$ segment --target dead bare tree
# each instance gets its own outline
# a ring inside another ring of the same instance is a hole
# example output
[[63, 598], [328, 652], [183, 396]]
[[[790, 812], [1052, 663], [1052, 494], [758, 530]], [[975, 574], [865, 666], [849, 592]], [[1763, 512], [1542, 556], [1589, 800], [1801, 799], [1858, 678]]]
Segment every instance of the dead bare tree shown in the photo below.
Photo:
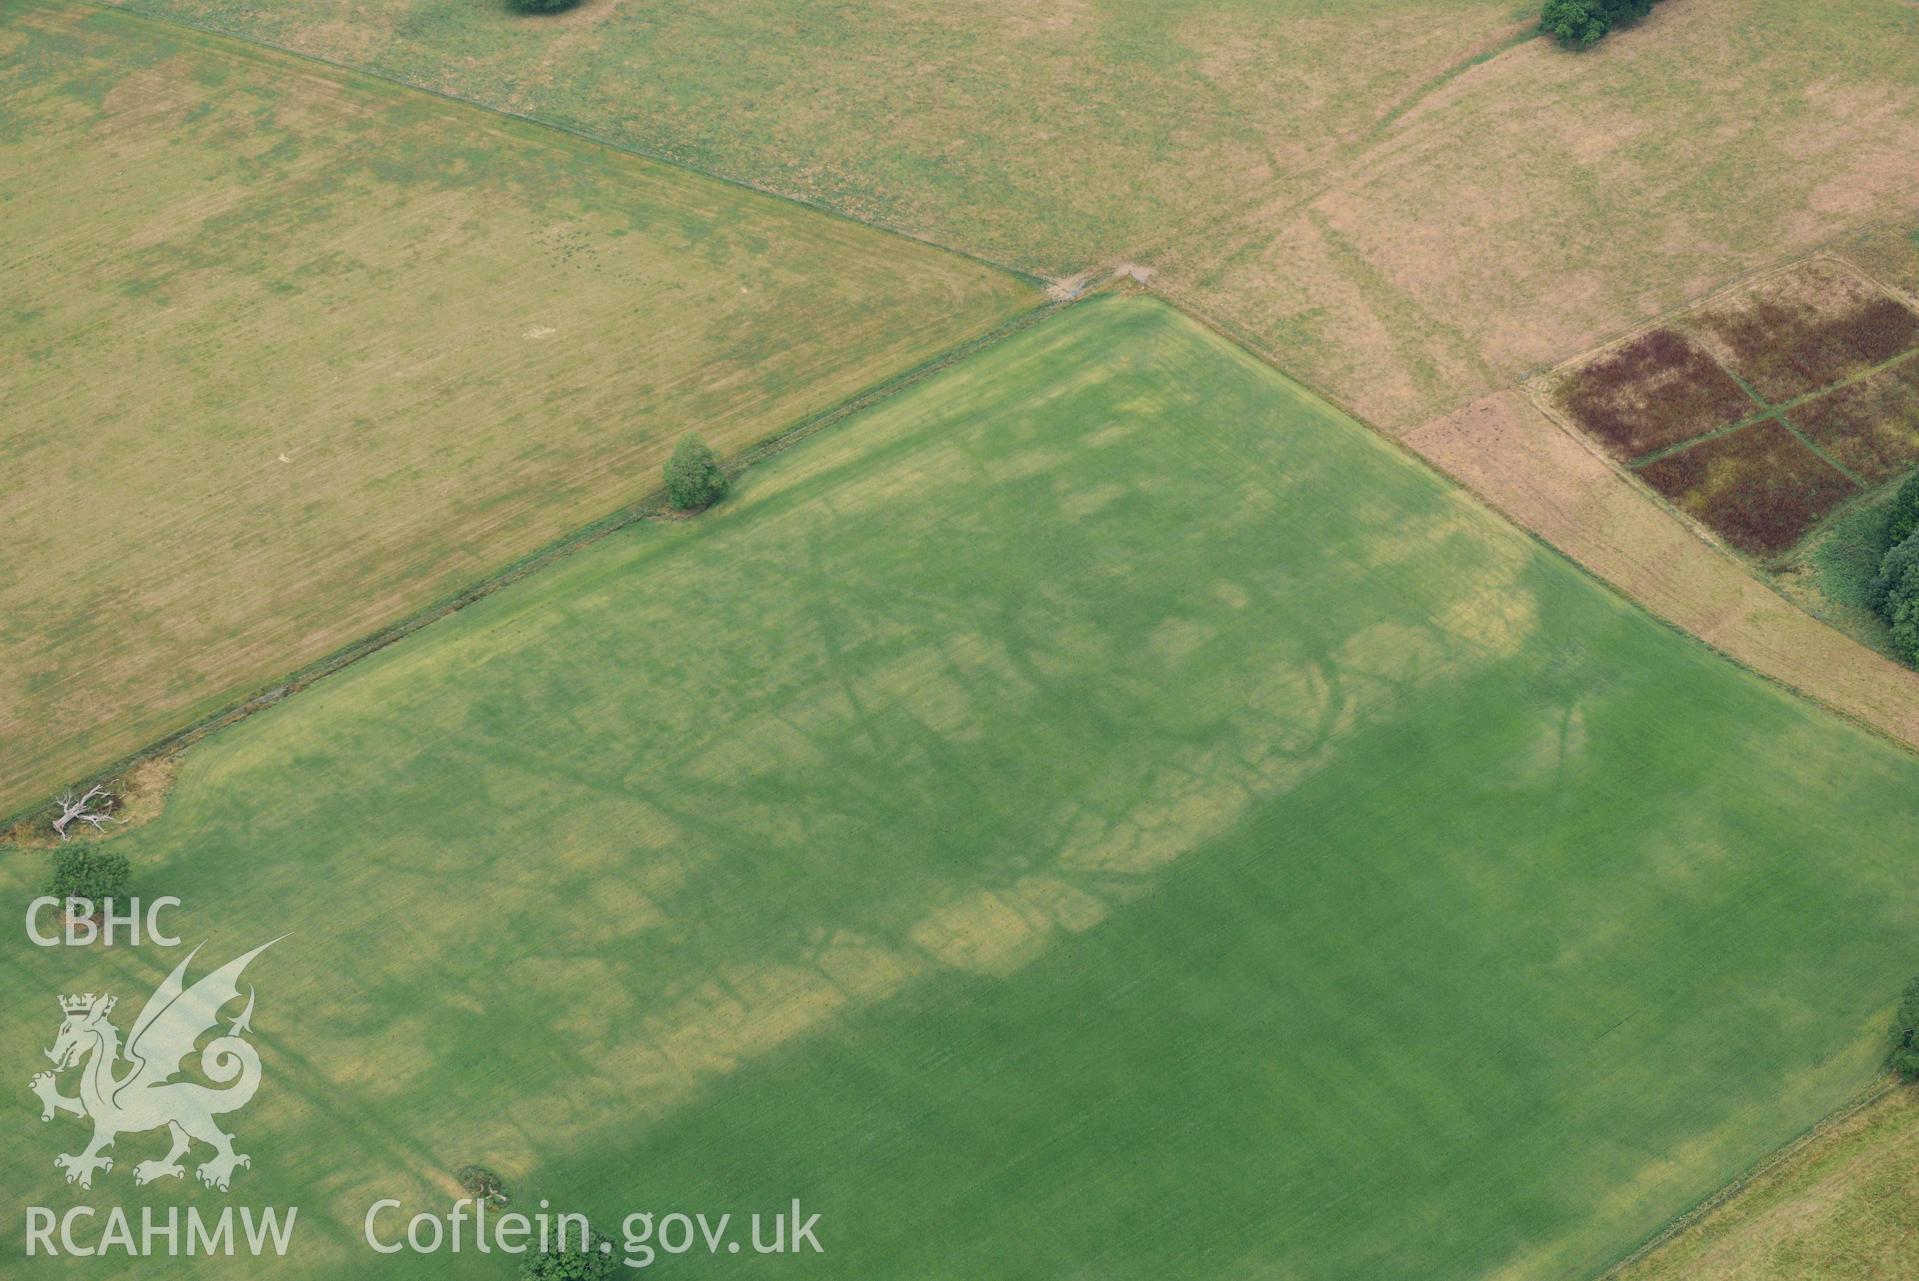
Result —
[[95, 797], [103, 798], [104, 804], [111, 804], [112, 798], [102, 786], [96, 785], [76, 799], [70, 791], [55, 799], [62, 812], [52, 825], [60, 840], [65, 841], [68, 835], [67, 828], [70, 823], [77, 820], [90, 824], [97, 831], [101, 830], [104, 822], [119, 822], [107, 811], [90, 809]]

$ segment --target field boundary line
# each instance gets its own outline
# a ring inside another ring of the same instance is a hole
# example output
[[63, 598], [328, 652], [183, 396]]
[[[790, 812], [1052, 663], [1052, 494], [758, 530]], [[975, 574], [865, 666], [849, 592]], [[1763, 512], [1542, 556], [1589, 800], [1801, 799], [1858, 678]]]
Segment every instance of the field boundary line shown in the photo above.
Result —
[[1756, 284], [1799, 265], [1821, 259], [1834, 262], [1875, 287], [1885, 290], [1919, 313], [1919, 297], [1882, 281], [1849, 258], [1844, 247], [1866, 233], [1908, 223], [1912, 212], [1889, 214], [1884, 209], [1895, 206], [1906, 209], [1904, 202], [1919, 196], [1919, 180], [1885, 193], [1880, 210], [1841, 229], [1792, 258], [1742, 269], [1650, 318], [1641, 319], [1600, 336], [1591, 346], [1560, 360], [1536, 364], [1517, 375], [1514, 385], [1523, 385], [1563, 373], [1580, 362], [1607, 351], [1664, 323], [1718, 300], [1723, 295]]
[[1598, 1275], [1595, 1281], [1608, 1281], [1686, 1232], [1761, 1178], [1827, 1133], [1903, 1087], [1896, 1077], [1882, 1075], [1877, 1081], [1804, 1130], [1789, 1142], [1764, 1157], [1695, 1205], [1675, 1217]]
[[1731, 423], [1656, 449], [1621, 463], [1626, 469], [1635, 472], [1652, 464], [1688, 451], [1693, 448], [1739, 433], [1773, 418], [1777, 412], [1769, 407]]
[[[1693, 335], [1692, 314], [1816, 261], [1828, 263], [1919, 314], [1919, 298], [1876, 277], [1835, 248], [1846, 232], [1803, 256], [1730, 278], [1673, 309], [1640, 322], [1585, 351], [1523, 377], [1515, 386], [1553, 423], [1670, 514], [1677, 517], [1699, 537], [1746, 569], [1755, 579], [1799, 611], [1825, 623], [1782, 590], [1767, 567], [1784, 563], [1842, 512], [1883, 489], [1885, 484], [1869, 484], [1843, 465], [1790, 421], [1787, 413], [1855, 385], [1919, 356], [1919, 345], [1775, 405], [1765, 399], [1708, 346], [1700, 343], [1700, 350], [1760, 408], [1757, 413], [1624, 461], [1615, 458], [1563, 415], [1552, 394], [1562, 376], [1662, 327]], [[1768, 559], [1751, 558], [1722, 542], [1714, 532], [1640, 478], [1639, 469], [1703, 444], [1747, 430], [1765, 421], [1777, 421], [1797, 442], [1854, 486], [1856, 491], [1825, 513], [1790, 547]], [[1884, 219], [1867, 225], [1885, 226]]]
[[[1826, 532], [1838, 521], [1859, 508], [1889, 495], [1907, 478], [1902, 475], [1895, 475], [1885, 480], [1862, 488], [1861, 492], [1848, 496], [1819, 518], [1796, 544], [1766, 561], [1756, 562], [1770, 574], [1788, 571], [1822, 534]], [[1801, 604], [1803, 612], [1812, 613]]]
[[[1564, 418], [1539, 386], [1524, 384], [1517, 389], [1555, 427], [1664, 512], [1716, 555], [1731, 562], [1741, 573], [1811, 621], [1838, 634], [1877, 659], [1887, 657], [1794, 601], [1760, 562], [1748, 559], [1689, 513], [1673, 504], [1630, 469], [1600, 448], [1598, 444]], [[1511, 517], [1489, 499], [1481, 499], [1497, 513], [1573, 563], [1599, 583], [1652, 618], [1701, 645], [1749, 673], [1832, 714], [1912, 755], [1919, 755], [1919, 744], [1784, 678], [1764, 671], [1682, 624], [1664, 616], [1630, 592], [1608, 580], [1563, 549]], [[1817, 530], [1847, 508], [1865, 501], [1894, 482], [1863, 489], [1829, 512], [1784, 557], [1796, 553]]]
[[[1640, 460], [1629, 463], [1621, 462], [1575, 425], [1568, 421], [1544, 390], [1530, 385], [1523, 385], [1520, 389], [1534, 407], [1557, 429], [1645, 496], [1676, 517], [1703, 543], [1747, 569], [1749, 563], [1700, 521], [1672, 503], [1637, 475], [1636, 468]], [[1760, 414], [1727, 428], [1717, 430], [1714, 434], [1729, 434], [1764, 420], [1765, 414]]]
[[[1798, 429], [1785, 415], [1786, 406], [1802, 404], [1851, 384], [1855, 378], [1843, 379], [1782, 404], [1772, 403], [1746, 378], [1732, 368], [1703, 342], [1700, 348], [1714, 364], [1760, 408], [1760, 414], [1709, 434], [1714, 438], [1733, 435], [1768, 421], [1775, 422], [1803, 447], [1854, 486], [1856, 491], [1865, 492], [1870, 488], [1855, 474]], [[1657, 456], [1637, 459], [1626, 465], [1633, 471], [1665, 457], [1677, 455], [1705, 442], [1704, 438], [1694, 438], [1656, 452]], [[1914, 353], [1908, 350], [1884, 364], [1889, 365]], [[1873, 371], [1869, 370], [1857, 376], [1862, 378]]]
[[[1843, 262], [1865, 281], [1897, 298], [1915, 312], [1919, 314], [1919, 296], [1903, 287], [1885, 280], [1873, 272], [1846, 257], [1843, 250], [1833, 250], [1832, 255]], [[1919, 7], [1919, 0], [1911, 0], [1915, 7]], [[1899, 219], [1901, 230], [1906, 219]], [[1880, 222], [1879, 227], [1884, 228], [1886, 224]]]
[[[664, 485], [499, 567], [483, 577], [202, 716], [152, 742], [79, 777], [74, 786], [118, 777], [145, 761], [175, 755], [216, 732], [279, 703], [314, 684], [612, 534], [643, 521], [663, 517], [668, 511]], [[1099, 291], [1095, 290], [1071, 300], [1050, 300], [1023, 311], [984, 332], [965, 339], [838, 402], [800, 418], [725, 460], [722, 467], [729, 479], [940, 372], [1001, 343]], [[0, 850], [29, 848], [7, 839], [7, 833], [46, 809], [47, 801], [36, 801], [0, 817]], [[118, 832], [95, 839], [111, 840]]]
[[[1567, 421], [1556, 405], [1541, 390], [1529, 385], [1518, 388], [1549, 422], [1584, 450], [1627, 480], [1636, 490], [1682, 524], [1701, 541], [1745, 570], [1752, 579], [1809, 617], [1828, 627], [1834, 626], [1781, 590], [1772, 572], [1786, 564], [1842, 515], [1890, 491], [1902, 481], [1898, 475], [1873, 485], [1859, 483], [1859, 489], [1821, 516], [1798, 542], [1769, 560], [1750, 558], [1724, 542], [1710, 528], [1671, 501], [1636, 474], [1639, 466], [1680, 451], [1690, 443], [1703, 443], [1767, 421], [1772, 415], [1764, 413], [1624, 464], [1610, 455], [1585, 433]], [[1803, 695], [1850, 720], [1850, 714], [1811, 695]], [[1919, 745], [1876, 731], [1919, 753]], [[1798, 689], [1788, 682], [1778, 681], [1784, 688]], [[1864, 728], [1874, 729], [1868, 722], [1859, 721]], [[1870, 652], [1881, 653], [1871, 646], [1865, 646]]]
[[[1403, 435], [1384, 430], [1333, 395], [1285, 369], [1263, 346], [1230, 323], [1211, 316], [1195, 305], [1161, 294], [1177, 310], [1250, 354], [1396, 448], [1440, 479], [1472, 496], [1504, 522], [1571, 563], [1608, 590], [1674, 630], [1721, 654], [1725, 653], [1690, 630], [1663, 617], [1534, 530], [1512, 517], [1500, 506], [1433, 462], [1404, 440]], [[1744, 572], [1761, 582], [1742, 558], [1723, 545], [1703, 525], [1670, 504], [1632, 473], [1629, 467], [1609, 455], [1561, 417], [1527, 380], [1509, 389], [1520, 392], [1557, 428], [1640, 492], [1651, 497], [1715, 552], [1734, 561]], [[1784, 688], [1796, 690], [1795, 686], [1749, 669]], [[1743, 668], [1748, 666], [1730, 655], [1723, 655]], [[1895, 739], [1916, 752], [1919, 748]]]
[[[1915, 346], [1883, 361], [1860, 370], [1823, 387], [1779, 403], [1773, 407], [1782, 412], [1790, 412], [1828, 395], [1851, 387], [1882, 373], [1895, 368], [1919, 356], [1919, 346]], [[1899, 297], [1901, 301], [1905, 301], [1904, 295], [1898, 291], [1888, 291]], [[1914, 306], [1913, 310], [1919, 313], [1919, 306]]]
[[[1660, 448], [1624, 463], [1627, 469], [1634, 472], [1657, 461], [1685, 452], [1694, 446], [1741, 432], [1775, 416], [1776, 408], [1762, 397], [1750, 383], [1733, 371], [1710, 345], [1697, 341], [1697, 335], [1691, 328], [1674, 321], [1683, 336], [1695, 340], [1697, 348], [1716, 369], [1739, 388], [1756, 408], [1755, 412], [1739, 419], [1730, 424]], [[1596, 357], [1587, 357], [1588, 368]]]
[[[93, 8], [161, 26], [175, 27], [243, 47], [269, 51], [437, 99], [447, 103], [547, 130], [731, 186], [977, 263], [1043, 289], [1053, 281], [1033, 271], [995, 260], [979, 253], [934, 240], [893, 225], [854, 216], [839, 209], [587, 130], [441, 90], [377, 70], [355, 65], [257, 37], [240, 34], [175, 15], [150, 11], [134, 0], [84, 0]], [[33, 0], [45, 8], [47, 0]]]
[[[1542, 547], [1568, 561], [1608, 591], [1673, 630], [1701, 644], [1746, 669], [1825, 708], [1830, 706], [1784, 681], [1758, 671], [1687, 628], [1664, 617], [1542, 535], [1508, 514], [1505, 509], [1432, 461], [1398, 435], [1381, 428], [1332, 395], [1288, 371], [1256, 341], [1240, 333], [1235, 326], [1211, 316], [1194, 306], [1161, 294], [1180, 312], [1242, 349], [1393, 446], [1444, 482], [1469, 494], [1492, 513]], [[1510, 389], [1521, 393], [1558, 429], [1640, 492], [1680, 519], [1684, 527], [1715, 552], [1727, 558], [1756, 581], [1764, 582], [1739, 555], [1720, 543], [1708, 529], [1666, 501], [1617, 460], [1608, 455], [1545, 403], [1528, 383], [1523, 382]], [[1919, 747], [1876, 730], [1911, 751], [1919, 752]], [[1841, 716], [1866, 724], [1840, 709], [1830, 708]]]
[[1236, 324], [1213, 315], [1198, 303], [1183, 295], [1147, 286], [1154, 295], [1185, 316], [1256, 359], [1372, 433], [1395, 445], [1438, 475], [1445, 475], [1402, 441], [1399, 436], [1376, 425], [1336, 395], [1284, 367], [1275, 353]]
[[[1780, 563], [1798, 552], [1837, 516], [1896, 483], [1898, 478], [1873, 486], [1859, 484], [1859, 489], [1821, 517], [1798, 542], [1771, 560], [1752, 559], [1726, 543], [1711, 529], [1638, 476], [1639, 467], [1680, 452], [1689, 446], [1731, 435], [1776, 417], [1776, 411], [1766, 412], [1624, 463], [1613, 457], [1579, 428], [1567, 421], [1557, 406], [1539, 389], [1529, 385], [1518, 389], [1554, 427], [1615, 473], [1716, 552], [1738, 565], [1754, 580], [1812, 619], [1830, 627], [1830, 623], [1811, 612], [1780, 589], [1769, 572], [1754, 573]], [[1841, 710], [1814, 698], [1820, 705], [1846, 716]], [[1911, 749], [1919, 752], [1919, 744], [1908, 744]], [[1785, 688], [1798, 688], [1782, 681]], [[1797, 438], [1798, 432], [1785, 425]]]

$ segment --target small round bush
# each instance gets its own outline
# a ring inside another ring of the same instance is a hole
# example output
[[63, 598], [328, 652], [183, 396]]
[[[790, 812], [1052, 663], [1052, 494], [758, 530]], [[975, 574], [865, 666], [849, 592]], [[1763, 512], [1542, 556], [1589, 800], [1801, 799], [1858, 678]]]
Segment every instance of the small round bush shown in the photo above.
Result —
[[498, 1208], [506, 1206], [510, 1200], [504, 1188], [502, 1180], [498, 1173], [486, 1166], [471, 1164], [460, 1168], [455, 1177], [469, 1198], [485, 1201], [489, 1205]]
[[727, 480], [713, 452], [696, 433], [688, 433], [679, 442], [663, 470], [668, 499], [675, 508], [687, 511], [703, 510], [725, 495]]
[[92, 901], [100, 911], [115, 900], [125, 897], [130, 879], [130, 864], [125, 854], [109, 851], [93, 851], [83, 846], [67, 845], [54, 850], [52, 857], [52, 872], [46, 892], [59, 899], [78, 898]]

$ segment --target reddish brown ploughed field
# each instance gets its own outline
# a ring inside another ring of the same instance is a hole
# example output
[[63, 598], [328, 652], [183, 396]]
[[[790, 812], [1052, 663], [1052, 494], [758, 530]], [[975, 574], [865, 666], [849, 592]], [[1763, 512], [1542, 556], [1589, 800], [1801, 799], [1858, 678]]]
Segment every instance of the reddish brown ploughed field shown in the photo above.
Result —
[[1825, 453], [1868, 484], [1876, 484], [1903, 473], [1919, 456], [1919, 359], [1909, 359], [1864, 379], [1832, 391], [1792, 411], [1793, 422]]
[[1576, 422], [1605, 445], [1622, 462], [1727, 425], [1755, 412], [1753, 403], [1740, 386], [1691, 337], [1670, 327], [1651, 331], [1598, 358], [1574, 373], [1562, 388], [1563, 403]]
[[1791, 548], [1837, 505], [1919, 464], [1919, 314], [1844, 263], [1822, 258], [1800, 263], [1596, 354], [1559, 375], [1546, 391], [1569, 420], [1669, 500], [1747, 554], [1770, 558]]
[[1834, 260], [1813, 260], [1692, 313], [1685, 321], [1733, 375], [1744, 380], [1760, 396], [1775, 404], [1812, 393], [1912, 349], [1919, 336], [1919, 319], [1900, 302]]
[[1804, 445], [1779, 422], [1768, 420], [1664, 457], [1641, 469], [1640, 475], [1676, 504], [1744, 550], [1768, 554], [1789, 549], [1826, 512], [1859, 490], [1858, 486]]

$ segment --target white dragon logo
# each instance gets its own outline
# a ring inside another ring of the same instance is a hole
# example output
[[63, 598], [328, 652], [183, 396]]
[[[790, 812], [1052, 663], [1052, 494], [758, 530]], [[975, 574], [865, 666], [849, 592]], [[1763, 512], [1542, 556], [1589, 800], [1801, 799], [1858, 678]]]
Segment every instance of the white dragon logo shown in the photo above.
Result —
[[[167, 1127], [173, 1145], [164, 1159], [140, 1161], [133, 1169], [137, 1185], [185, 1174], [179, 1161], [195, 1139], [216, 1149], [213, 1157], [196, 1168], [199, 1182], [226, 1192], [235, 1169], [252, 1165], [250, 1157], [233, 1151], [232, 1136], [221, 1131], [214, 1118], [240, 1109], [253, 1097], [262, 1076], [259, 1055], [241, 1035], [249, 1030], [255, 995], [249, 986], [245, 1008], [225, 1034], [209, 1041], [199, 1055], [202, 1073], [222, 1089], [173, 1078], [201, 1035], [217, 1026], [221, 1008], [239, 996], [238, 979], [245, 967], [278, 938], [241, 956], [186, 988], [183, 975], [200, 948], [196, 947], [156, 989], [133, 1024], [123, 1053], [128, 1070], [118, 1072], [123, 1055], [118, 1031], [108, 1019], [117, 999], [106, 993], [61, 997], [63, 1020], [54, 1046], [45, 1052], [55, 1068], [35, 1075], [29, 1086], [43, 1103], [43, 1122], [61, 1111], [93, 1119], [95, 1131], [84, 1152], [55, 1157], [68, 1182], [87, 1189], [96, 1170], [112, 1171], [113, 1159], [100, 1155], [121, 1134]], [[55, 1076], [85, 1060], [77, 1098], [59, 1094]]]

